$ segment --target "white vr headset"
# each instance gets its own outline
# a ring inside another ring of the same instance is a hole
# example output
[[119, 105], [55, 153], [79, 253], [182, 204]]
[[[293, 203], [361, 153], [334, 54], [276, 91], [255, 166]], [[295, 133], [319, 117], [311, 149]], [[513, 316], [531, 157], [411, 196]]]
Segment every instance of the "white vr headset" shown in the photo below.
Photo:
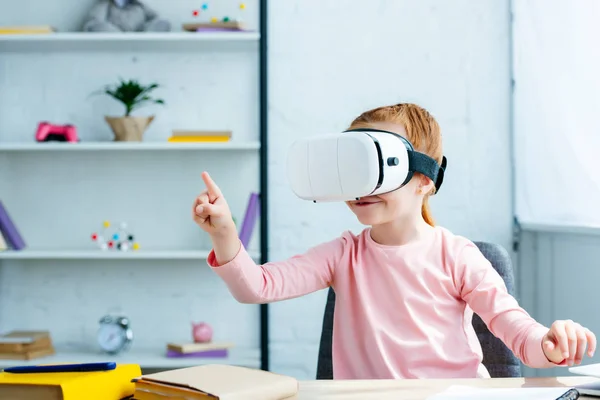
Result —
[[441, 165], [425, 154], [415, 151], [411, 143], [404, 137], [392, 132], [374, 129], [352, 129], [339, 133], [322, 135], [305, 138], [295, 141], [289, 150], [287, 162], [287, 174], [292, 190], [299, 198], [316, 202], [327, 202], [355, 200], [366, 196], [382, 194], [399, 189], [409, 182], [416, 171], [432, 179], [438, 192], [442, 184], [447, 161], [444, 156]]

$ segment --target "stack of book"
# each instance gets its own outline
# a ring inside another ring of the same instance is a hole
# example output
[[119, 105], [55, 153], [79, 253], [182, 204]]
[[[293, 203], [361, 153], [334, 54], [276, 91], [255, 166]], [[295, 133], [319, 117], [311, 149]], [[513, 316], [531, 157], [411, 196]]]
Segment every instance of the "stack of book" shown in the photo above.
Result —
[[46, 331], [12, 331], [0, 336], [0, 359], [29, 360], [44, 357], [55, 354], [55, 351], [50, 334]]
[[205, 365], [167, 371], [144, 375], [134, 380], [135, 388], [133, 398], [137, 400], [178, 399], [198, 400], [211, 399], [277, 400], [292, 399], [298, 398], [299, 384], [295, 378], [266, 371], [228, 365]]
[[215, 21], [217, 22], [193, 23], [186, 23], [182, 24], [182, 29], [185, 31], [192, 32], [215, 31], [242, 31], [247, 30], [245, 26], [242, 22], [238, 21]]
[[178, 130], [174, 130], [171, 137], [168, 138], [168, 142], [177, 143], [191, 143], [214, 142], [227, 142], [231, 140], [232, 132], [230, 131], [196, 131]]
[[27, 25], [23, 26], [0, 26], [0, 35], [15, 34], [44, 34], [53, 33], [57, 30], [54, 27], [46, 25], [36, 26], [30, 26]]
[[207, 343], [167, 343], [167, 349], [166, 356], [170, 358], [226, 358], [228, 355], [228, 350], [235, 345], [231, 343], [225, 342], [209, 342]]

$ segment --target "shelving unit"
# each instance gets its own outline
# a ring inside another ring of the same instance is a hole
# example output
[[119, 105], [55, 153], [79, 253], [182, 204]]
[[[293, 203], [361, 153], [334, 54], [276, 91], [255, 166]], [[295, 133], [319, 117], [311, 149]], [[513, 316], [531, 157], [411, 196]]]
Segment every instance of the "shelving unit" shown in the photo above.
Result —
[[[153, 60], [158, 60], [161, 53], [196, 55], [203, 53], [237, 52], [258, 54], [257, 79], [258, 99], [252, 103], [258, 107], [258, 140], [239, 140], [235, 137], [231, 142], [211, 143], [171, 143], [163, 141], [125, 142], [82, 141], [78, 143], [39, 143], [31, 141], [33, 134], [28, 132], [27, 141], [13, 141], [14, 137], [26, 137], [9, 132], [3, 141], [0, 131], [0, 184], [3, 168], [9, 178], [4, 190], [10, 191], [14, 203], [21, 192], [28, 202], [35, 193], [21, 177], [33, 178], [36, 169], [27, 164], [34, 160], [38, 164], [48, 161], [46, 173], [53, 167], [52, 160], [62, 160], [55, 175], [40, 183], [48, 190], [46, 194], [51, 204], [54, 190], [59, 192], [69, 185], [59, 174], [82, 177], [83, 163], [92, 163], [87, 168], [98, 168], [108, 161], [107, 174], [90, 175], [90, 181], [98, 181], [99, 185], [110, 183], [106, 175], [118, 169], [109, 163], [113, 160], [128, 168], [141, 161], [149, 163], [149, 172], [140, 167], [132, 179], [140, 179], [147, 185], [153, 183], [148, 176], [157, 172], [164, 159], [168, 166], [177, 165], [197, 158], [204, 161], [232, 159], [231, 165], [235, 168], [238, 160], [258, 156], [258, 191], [260, 195], [260, 230], [254, 234], [260, 241], [260, 250], [249, 252], [257, 262], [264, 263], [268, 261], [269, 226], [268, 221], [268, 177], [267, 4], [266, 0], [258, 0], [258, 32], [210, 32], [196, 34], [187, 32], [149, 33], [82, 33], [78, 32], [32, 35], [0, 35], [0, 54], [22, 55], [29, 60], [36, 60], [43, 56], [43, 62], [55, 63], [54, 52], [62, 53], [71, 60], [76, 60], [79, 54], [93, 56], [97, 53], [111, 52], [123, 62], [130, 54], [134, 57], [144, 52], [152, 53]], [[15, 277], [15, 266], [40, 265], [44, 263], [65, 270], [86, 261], [93, 268], [103, 265], [103, 261], [124, 264], [131, 260], [144, 260], [139, 265], [149, 264], [157, 272], [155, 261], [177, 261], [181, 263], [206, 259], [209, 253], [205, 250], [189, 249], [189, 244], [181, 249], [146, 246], [142, 242], [142, 250], [121, 252], [59, 246], [0, 252], [0, 269], [5, 263], [10, 266], [10, 274]], [[160, 350], [133, 347], [130, 351], [109, 358], [117, 361], [138, 363], [143, 368], [176, 368], [208, 362], [215, 363], [222, 362], [269, 370], [269, 321], [267, 305], [259, 305], [259, 342], [256, 348], [235, 347], [228, 358], [197, 358], [175, 359], [165, 357]], [[89, 362], [106, 360], [106, 356], [93, 351], [63, 350], [57, 346], [57, 355], [29, 361], [15, 360], [0, 360], [0, 367], [15, 365], [60, 362]], [[73, 204], [80, 204], [89, 193], [91, 183], [74, 190]], [[158, 182], [178, 181], [187, 182], [188, 176], [174, 175], [163, 174]], [[5, 95], [4, 100], [27, 107], [30, 103], [27, 98], [17, 96], [9, 100]], [[164, 198], [166, 189], [156, 188], [157, 198]], [[198, 170], [193, 172], [198, 175], [197, 190], [203, 189]], [[116, 190], [122, 189], [124, 184], [123, 178], [115, 184]], [[57, 68], [49, 67], [48, 74], [57, 73]], [[240, 169], [240, 180], [248, 178]], [[59, 89], [53, 88], [42, 88], [46, 91]], [[4, 78], [10, 75], [7, 67]], [[183, 190], [176, 195], [186, 195]], [[51, 214], [52, 209], [43, 211]], [[61, 262], [71, 260], [69, 264]]]
[[143, 369], [154, 369], [183, 368], [203, 364], [232, 364], [254, 368], [260, 368], [260, 352], [256, 349], [242, 349], [234, 348], [230, 349], [228, 357], [222, 358], [168, 358], [164, 354], [153, 349], [133, 349], [132, 347], [131, 351], [113, 356], [108, 356], [104, 354], [92, 351], [86, 352], [81, 352], [65, 350], [59, 351], [54, 355], [41, 359], [37, 359], [25, 361], [21, 360], [6, 360], [0, 359], [0, 368], [4, 368], [22, 365], [38, 365], [42, 359], [44, 363], [85, 363], [113, 361], [120, 363], [131, 363], [138, 364]]
[[143, 142], [106, 142], [60, 143], [53, 142], [41, 143], [34, 142], [18, 143], [0, 143], [0, 152], [45, 152], [49, 151], [62, 152], [93, 151], [167, 151], [171, 150], [186, 151], [210, 150], [211, 152], [218, 151], [243, 151], [258, 150], [261, 146], [260, 142], [233, 142], [211, 143]]
[[[89, 250], [31, 250], [27, 249], [20, 251], [11, 251], [11, 250], [0, 252], [0, 260], [127, 260], [131, 259], [136, 260], [206, 260], [209, 254], [209, 251], [177, 250], [143, 250], [123, 252], [111, 251]], [[260, 260], [260, 254], [254, 252], [250, 252], [251, 257], [256, 260]]]
[[151, 50], [156, 51], [209, 50], [256, 50], [260, 36], [260, 32], [206, 32], [199, 34], [189, 32], [149, 33], [94, 33], [64, 32], [64, 33], [16, 35], [0, 35], [0, 52], [50, 52], [58, 50], [63, 51], [86, 51], [90, 52], [105, 51], [119, 51], [138, 50], [142, 51]]

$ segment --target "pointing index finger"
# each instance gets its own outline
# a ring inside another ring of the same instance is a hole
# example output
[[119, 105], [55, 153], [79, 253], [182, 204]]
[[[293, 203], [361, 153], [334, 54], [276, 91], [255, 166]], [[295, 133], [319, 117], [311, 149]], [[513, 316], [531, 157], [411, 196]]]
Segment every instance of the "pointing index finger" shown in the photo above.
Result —
[[202, 177], [208, 191], [209, 195], [212, 201], [215, 197], [217, 197], [221, 196], [221, 192], [219, 188], [209, 175], [205, 170], [202, 174]]

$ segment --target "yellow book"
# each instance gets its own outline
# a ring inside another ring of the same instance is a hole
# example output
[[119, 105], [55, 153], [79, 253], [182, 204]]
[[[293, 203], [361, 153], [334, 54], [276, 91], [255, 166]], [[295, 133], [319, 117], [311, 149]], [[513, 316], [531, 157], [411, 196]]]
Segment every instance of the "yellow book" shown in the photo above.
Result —
[[226, 142], [230, 140], [230, 136], [173, 136], [168, 139], [169, 142], [179, 142], [177, 143], [186, 142]]
[[0, 34], [32, 34], [47, 33], [51, 33], [55, 31], [54, 27], [48, 26], [0, 26]]
[[0, 399], [25, 400], [118, 400], [134, 395], [135, 390], [133, 380], [141, 376], [141, 367], [136, 364], [118, 364], [114, 370], [91, 372], [10, 373], [4, 372], [0, 373]]

